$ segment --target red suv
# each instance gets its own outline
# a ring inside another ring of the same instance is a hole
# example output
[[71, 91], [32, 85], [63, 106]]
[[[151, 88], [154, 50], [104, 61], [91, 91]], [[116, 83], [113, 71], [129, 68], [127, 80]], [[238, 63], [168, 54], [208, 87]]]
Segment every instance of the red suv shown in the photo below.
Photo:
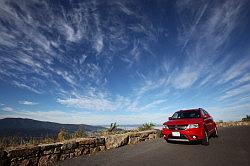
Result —
[[212, 136], [217, 137], [218, 135], [218, 131], [215, 122], [214, 122], [212, 117], [208, 114], [208, 112], [201, 108], [196, 109], [182, 110], [181, 110], [174, 113], [172, 117], [169, 117], [169, 121], [165, 122], [162, 131], [165, 140], [170, 141], [180, 141], [184, 142], [197, 141], [201, 141], [201, 144], [205, 145], [209, 145], [209, 137]]

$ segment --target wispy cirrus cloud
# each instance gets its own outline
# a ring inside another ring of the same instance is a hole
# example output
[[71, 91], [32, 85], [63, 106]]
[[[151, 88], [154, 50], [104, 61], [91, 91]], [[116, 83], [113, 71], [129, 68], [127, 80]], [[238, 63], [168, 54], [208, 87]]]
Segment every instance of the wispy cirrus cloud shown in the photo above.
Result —
[[11, 107], [3, 107], [2, 110], [6, 112], [13, 112], [15, 110]]
[[[0, 41], [1, 49], [0, 61], [3, 67], [0, 72], [3, 78], [5, 77], [12, 81], [13, 85], [23, 88], [36, 93], [44, 91], [49, 92], [53, 91], [59, 94], [63, 91], [71, 91], [73, 90], [84, 91], [85, 87], [79, 86], [84, 84], [88, 86], [104, 86], [103, 82], [107, 81], [105, 75], [112, 71], [110, 67], [113, 58], [116, 57], [122, 60], [127, 59], [132, 64], [140, 59], [139, 56], [148, 47], [148, 43], [154, 36], [152, 27], [140, 13], [133, 11], [129, 8], [129, 2], [124, 3], [123, 1], [111, 2], [104, 4], [113, 6], [107, 13], [107, 19], [100, 19], [102, 15], [97, 6], [104, 5], [98, 1], [86, 2], [81, 2], [76, 5], [70, 4], [67, 11], [63, 3], [59, 3], [55, 10], [54, 3], [45, 0], [43, 1], [34, 1], [19, 3], [15, 1], [1, 1], [0, 18], [2, 21], [0, 31], [2, 36]], [[141, 38], [128, 38], [127, 33], [133, 33], [140, 32]], [[69, 55], [75, 47], [84, 46], [84, 49], [76, 49], [79, 51], [73, 53], [74, 56]], [[138, 24], [133, 24], [127, 25], [127, 20], [134, 20], [138, 20]], [[121, 54], [118, 52], [127, 50], [131, 50], [131, 55]], [[124, 21], [116, 17], [112, 17], [118, 13], [124, 16]], [[143, 42], [144, 46], [132, 45], [137, 41]], [[68, 86], [61, 82], [59, 76], [65, 80]], [[48, 87], [58, 87], [54, 89], [48, 89]], [[97, 55], [102, 53], [102, 57]], [[84, 54], [84, 59], [80, 57]], [[133, 29], [127, 29], [128, 26]], [[40, 5], [43, 7], [36, 8]], [[2, 56], [5, 54], [10, 56]], [[31, 85], [30, 80], [33, 82]]]
[[76, 98], [62, 99], [57, 99], [57, 103], [58, 101], [59, 103], [67, 106], [79, 108], [83, 108], [89, 110], [95, 110], [99, 111], [102, 110], [107, 111], [111, 111], [115, 109], [114, 106], [114, 105], [111, 101], [104, 99], [96, 99], [84, 97], [80, 98]]
[[[207, 80], [202, 82], [203, 86], [207, 81], [213, 81], [212, 79], [219, 77], [221, 73], [215, 70], [214, 72], [211, 68], [222, 68], [225, 66], [216, 66], [215, 61], [219, 58], [220, 54], [219, 50], [223, 51], [225, 49], [227, 41], [230, 39], [230, 36], [235, 28], [239, 25], [238, 17], [244, 17], [241, 12], [243, 7], [244, 3], [243, 1], [228, 1], [224, 3], [210, 3], [206, 1], [192, 2], [188, 2], [187, 1], [188, 5], [184, 5], [180, 0], [180, 5], [176, 5], [180, 13], [186, 12], [186, 14], [180, 16], [181, 27], [179, 33], [179, 37], [180, 43], [183, 47], [182, 46], [184, 56], [186, 53], [186, 59], [183, 69], [188, 68], [193, 70], [189, 72], [193, 80], [194, 81], [190, 82], [190, 77], [187, 76], [185, 80], [181, 80], [184, 83], [183, 88], [189, 81], [189, 85], [192, 85], [197, 80], [201, 78]], [[185, 20], [185, 18], [189, 16], [194, 20], [190, 22]], [[185, 70], [180, 70], [180, 75], [186, 75]], [[196, 12], [193, 10], [197, 10], [198, 7], [198, 11]], [[203, 14], [206, 13], [206, 16]], [[233, 75], [230, 77], [234, 77]]]
[[250, 69], [250, 62], [249, 57], [246, 57], [233, 64], [230, 68], [226, 70], [222, 77], [218, 80], [218, 83], [223, 83], [221, 84], [225, 83], [229, 82], [229, 81], [234, 79], [240, 76], [246, 72]]
[[38, 103], [26, 100], [21, 100], [23, 101], [19, 101], [19, 104], [26, 105], [38, 105]]
[[242, 86], [226, 91], [225, 94], [220, 97], [220, 100], [224, 100], [229, 98], [234, 97], [243, 93], [247, 93], [250, 92], [250, 84], [247, 84]]
[[183, 71], [177, 74], [177, 76], [173, 78], [173, 83], [172, 81], [173, 86], [177, 89], [184, 89], [189, 87], [193, 85], [194, 82], [198, 79], [199, 75], [200, 74], [196, 71], [189, 69], [183, 69]]

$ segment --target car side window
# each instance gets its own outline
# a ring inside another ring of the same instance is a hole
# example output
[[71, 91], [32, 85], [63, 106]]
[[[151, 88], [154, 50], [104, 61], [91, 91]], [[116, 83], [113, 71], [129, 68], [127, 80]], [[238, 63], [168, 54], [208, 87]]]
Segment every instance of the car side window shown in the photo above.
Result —
[[175, 114], [171, 117], [174, 119], [180, 118], [178, 113], [173, 113]]
[[203, 110], [201, 111], [203, 116], [208, 113], [204, 110]]
[[203, 110], [202, 109], [203, 116], [207, 114], [210, 118], [210, 116], [209, 113], [207, 111]]

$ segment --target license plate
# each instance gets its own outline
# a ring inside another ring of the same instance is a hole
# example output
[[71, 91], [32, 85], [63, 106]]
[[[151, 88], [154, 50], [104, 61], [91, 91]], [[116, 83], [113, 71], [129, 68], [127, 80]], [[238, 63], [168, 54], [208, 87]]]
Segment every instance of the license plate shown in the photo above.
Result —
[[172, 136], [176, 137], [180, 137], [180, 132], [172, 132]]

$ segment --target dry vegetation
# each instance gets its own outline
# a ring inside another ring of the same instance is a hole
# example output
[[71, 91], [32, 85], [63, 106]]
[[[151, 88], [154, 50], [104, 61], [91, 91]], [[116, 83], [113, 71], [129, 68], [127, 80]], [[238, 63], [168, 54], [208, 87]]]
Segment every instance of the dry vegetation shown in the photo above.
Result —
[[21, 146], [26, 146], [42, 144], [46, 144], [50, 143], [61, 142], [65, 140], [80, 138], [89, 137], [88, 135], [83, 128], [79, 128], [78, 130], [73, 133], [69, 133], [63, 129], [62, 129], [58, 132], [57, 136], [51, 137], [45, 136], [47, 137], [9, 137], [11, 136], [5, 137], [1, 137], [0, 140], [0, 148], [12, 147]]

